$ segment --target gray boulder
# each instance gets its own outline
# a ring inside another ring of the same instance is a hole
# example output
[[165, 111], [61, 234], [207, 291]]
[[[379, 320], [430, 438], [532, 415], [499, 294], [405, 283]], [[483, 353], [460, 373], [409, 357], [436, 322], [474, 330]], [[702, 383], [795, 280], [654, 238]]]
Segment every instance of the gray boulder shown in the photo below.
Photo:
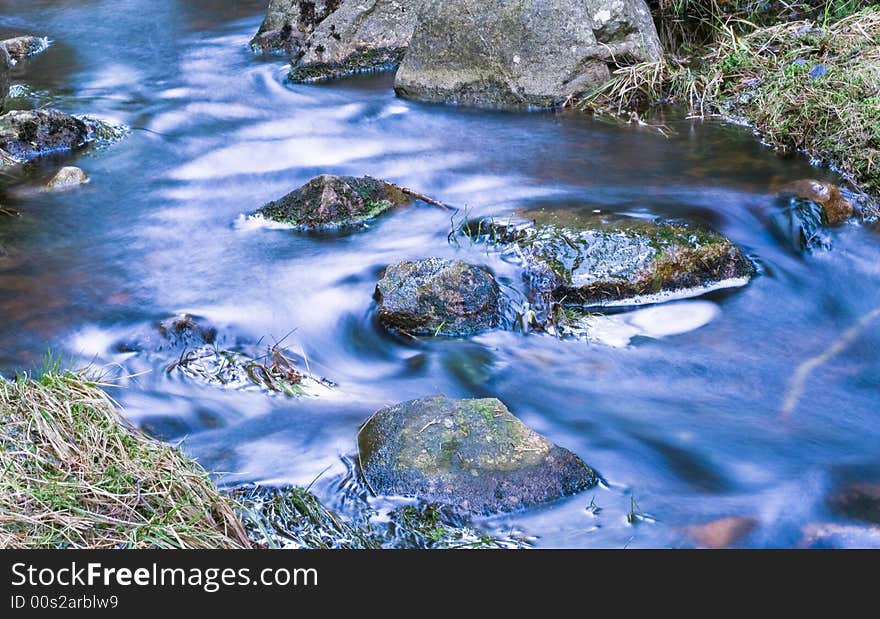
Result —
[[0, 109], [1, 111], [5, 103], [6, 96], [8, 95], [10, 82], [11, 59], [7, 51], [0, 45]]
[[423, 398], [380, 409], [361, 427], [358, 436], [358, 459], [360, 470], [367, 484], [375, 493], [414, 496], [427, 501], [447, 504], [458, 509], [482, 514], [516, 509], [554, 500], [594, 486], [599, 481], [599, 476], [576, 455], [552, 443], [526, 426], [497, 399], [453, 400], [442, 396]]
[[471, 265], [460, 260], [429, 259], [399, 263], [388, 267], [383, 278], [378, 282], [376, 293], [379, 319], [384, 325], [414, 335], [434, 335], [455, 336], [472, 334], [496, 327], [498, 320], [500, 293], [498, 284], [488, 268]]
[[318, 24], [303, 45], [301, 57], [293, 64], [289, 76], [292, 81], [311, 82], [363, 72], [397, 68], [410, 41], [416, 22], [416, 7], [421, 0], [343, 0], [338, 7]]
[[293, 56], [301, 54], [305, 41], [317, 25], [340, 5], [340, 0], [270, 0], [266, 16], [259, 30], [251, 42], [251, 46], [254, 51], [271, 52], [281, 51]]
[[409, 48], [396, 76], [395, 89], [400, 96], [421, 100], [494, 107], [554, 107], [607, 81], [616, 65], [659, 59], [661, 48], [649, 8], [642, 0], [423, 0]]
[[327, 229], [358, 226], [393, 208], [409, 204], [414, 201], [397, 186], [368, 176], [362, 177], [322, 175], [309, 180], [306, 184], [283, 197], [265, 205], [257, 211], [258, 215], [270, 220], [291, 225], [302, 230]]

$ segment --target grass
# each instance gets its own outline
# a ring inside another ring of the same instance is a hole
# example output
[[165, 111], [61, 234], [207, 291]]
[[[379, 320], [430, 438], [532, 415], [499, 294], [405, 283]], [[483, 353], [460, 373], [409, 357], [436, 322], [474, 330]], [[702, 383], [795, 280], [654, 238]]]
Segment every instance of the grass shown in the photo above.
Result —
[[577, 105], [584, 110], [636, 120], [651, 106], [667, 103], [686, 105], [695, 116], [718, 115], [746, 122], [755, 127], [767, 142], [783, 153], [799, 151], [838, 170], [877, 200], [880, 192], [880, 4], [854, 1], [809, 2], [681, 1], [666, 0], [657, 4], [658, 18], [667, 54], [663, 60], [620, 67], [606, 85], [584, 95]]
[[13, 381], [0, 381], [0, 548], [244, 548], [253, 546], [235, 512], [236, 504], [220, 493], [205, 471], [177, 449], [147, 437], [123, 419], [101, 386], [79, 373], [63, 372], [50, 366], [38, 380], [22, 374]]
[[50, 363], [38, 379], [23, 374], [10, 381], [0, 378], [0, 548], [59, 549], [92, 548], [234, 549], [247, 548], [492, 548], [528, 547], [528, 540], [515, 536], [491, 537], [471, 527], [469, 523], [432, 505], [411, 506], [390, 512], [388, 519], [375, 522], [368, 503], [357, 499], [351, 519], [327, 509], [306, 487], [268, 488], [245, 486], [226, 491], [219, 490], [206, 471], [176, 448], [146, 436], [122, 417], [101, 384], [82, 373], [61, 371], [57, 363]]

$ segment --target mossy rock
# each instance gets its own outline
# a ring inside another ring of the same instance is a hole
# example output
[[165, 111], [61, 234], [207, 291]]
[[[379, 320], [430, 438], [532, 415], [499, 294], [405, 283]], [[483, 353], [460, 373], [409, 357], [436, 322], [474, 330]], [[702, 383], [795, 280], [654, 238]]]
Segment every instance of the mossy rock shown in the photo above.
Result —
[[378, 410], [361, 428], [358, 435], [359, 467], [367, 484], [375, 493], [418, 497], [423, 500], [445, 504], [464, 511], [485, 514], [512, 510], [558, 499], [594, 486], [600, 477], [576, 455], [552, 443], [526, 426], [497, 399], [455, 400], [439, 396], [409, 401]]
[[357, 50], [341, 60], [328, 62], [299, 62], [292, 65], [288, 75], [289, 80], [296, 83], [315, 83], [363, 73], [372, 73], [391, 70], [399, 65], [405, 52], [405, 48], [370, 48], [362, 50]]
[[54, 109], [40, 109], [36, 110], [17, 110], [8, 112], [0, 117], [0, 151], [6, 155], [5, 160], [22, 162], [57, 152], [79, 149], [91, 141], [108, 142], [121, 138], [124, 133], [123, 129], [90, 117], [76, 117]]
[[383, 278], [378, 282], [376, 292], [379, 319], [385, 325], [413, 335], [434, 335], [455, 336], [472, 334], [493, 328], [497, 325], [500, 295], [499, 287], [492, 273], [484, 267], [476, 266], [458, 260], [430, 259], [402, 262], [388, 267]]
[[368, 176], [362, 177], [325, 175], [313, 178], [301, 187], [281, 198], [265, 205], [256, 212], [263, 217], [276, 222], [288, 224], [303, 230], [327, 229], [358, 226], [393, 208], [410, 204], [414, 201], [395, 185]]
[[[535, 297], [567, 306], [600, 307], [643, 302], [652, 295], [675, 293], [674, 298], [699, 295], [709, 289], [744, 285], [755, 272], [754, 266], [736, 245], [716, 232], [684, 222], [647, 220], [615, 215], [591, 214], [562, 210], [538, 210], [522, 213], [523, 220], [507, 223], [491, 221], [466, 221], [461, 228], [462, 233], [474, 239], [490, 242], [517, 255], [523, 264], [525, 279]], [[663, 300], [663, 296], [655, 296], [652, 300]]]

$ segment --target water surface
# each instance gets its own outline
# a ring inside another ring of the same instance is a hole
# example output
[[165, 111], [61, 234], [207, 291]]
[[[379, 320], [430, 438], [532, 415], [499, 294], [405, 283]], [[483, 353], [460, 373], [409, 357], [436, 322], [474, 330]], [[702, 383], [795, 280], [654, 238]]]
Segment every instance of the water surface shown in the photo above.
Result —
[[[387, 73], [313, 86], [286, 84], [283, 60], [252, 56], [246, 44], [260, 23], [264, 0], [6, 0], [0, 3], [0, 35], [43, 33], [54, 41], [49, 50], [16, 69], [13, 80], [43, 94], [19, 105], [42, 103], [127, 124], [132, 134], [115, 145], [42, 162], [3, 176], [3, 204], [22, 216], [0, 219], [0, 368], [7, 374], [35, 366], [50, 348], [75, 361], [142, 373], [113, 392], [133, 420], [182, 445], [225, 483], [244, 481], [310, 484], [327, 503], [339, 505], [338, 484], [360, 423], [381, 406], [425, 395], [499, 398], [530, 426], [581, 456], [606, 478], [608, 485], [538, 509], [487, 519], [485, 528], [527, 534], [539, 547], [688, 547], [687, 527], [731, 515], [757, 521], [744, 546], [798, 546], [811, 524], [856, 525], [828, 512], [824, 498], [836, 480], [880, 479], [878, 398], [880, 331], [874, 323], [840, 354], [813, 371], [793, 414], [782, 415], [782, 403], [796, 366], [828, 349], [863, 315], [880, 305], [880, 236], [853, 224], [833, 231], [831, 251], [797, 257], [763, 225], [778, 185], [801, 178], [836, 179], [802, 158], [778, 158], [743, 127], [689, 120], [673, 112], [657, 119], [672, 131], [668, 138], [650, 127], [618, 126], [571, 113], [516, 114], [424, 105], [395, 98]], [[380, 271], [392, 261], [454, 255], [490, 266], [515, 290], [515, 270], [478, 246], [448, 244], [449, 213], [428, 207], [399, 210], [356, 234], [322, 236], [236, 225], [240, 216], [324, 173], [380, 176], [475, 213], [503, 217], [523, 208], [563, 206], [647, 216], [686, 217], [707, 222], [745, 248], [762, 272], [748, 287], [669, 305], [662, 312], [625, 318], [601, 343], [498, 331], [466, 340], [408, 340], [385, 333], [374, 321], [373, 291]], [[112, 353], [113, 341], [178, 311], [198, 314], [217, 324], [227, 341], [281, 340], [339, 387], [319, 397], [296, 399], [203, 386], [164, 372], [165, 362]], [[21, 186], [44, 179], [63, 162], [83, 167], [93, 180], [85, 188], [61, 194], [27, 193]], [[878, 545], [876, 535], [862, 528], [838, 544]]]

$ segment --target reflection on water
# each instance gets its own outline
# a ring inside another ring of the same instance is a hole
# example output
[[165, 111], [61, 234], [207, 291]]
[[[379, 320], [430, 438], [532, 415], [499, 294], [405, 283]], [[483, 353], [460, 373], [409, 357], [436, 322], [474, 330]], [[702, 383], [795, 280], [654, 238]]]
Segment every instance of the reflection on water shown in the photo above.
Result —
[[[0, 367], [7, 373], [35, 365], [50, 346], [81, 362], [120, 363], [130, 372], [152, 371], [124, 381], [118, 396], [134, 421], [183, 446], [224, 479], [308, 483], [320, 476], [315, 488], [328, 503], [338, 502], [336, 480], [346, 471], [341, 457], [352, 452], [358, 426], [373, 410], [393, 402], [442, 392], [450, 397], [498, 396], [531, 427], [579, 454], [606, 477], [608, 486], [544, 508], [491, 519], [489, 526], [515, 527], [537, 537], [538, 545], [575, 547], [676, 546], [688, 544], [686, 527], [727, 517], [746, 517], [758, 523], [744, 543], [755, 546], [797, 545], [824, 527], [857, 525], [829, 510], [825, 499], [840, 470], [857, 470], [850, 481], [877, 479], [879, 330], [874, 325], [837, 356], [813, 371], [797, 407], [787, 419], [779, 415], [794, 367], [828, 349], [843, 332], [880, 303], [880, 236], [854, 225], [833, 232], [833, 251], [800, 257], [783, 248], [763, 224], [774, 203], [773, 187], [804, 177], [835, 179], [799, 158], [780, 159], [762, 147], [746, 128], [690, 121], [672, 112], [658, 119], [674, 131], [665, 139], [656, 130], [605, 124], [572, 113], [507, 114], [423, 105], [394, 98], [388, 74], [316, 86], [284, 84], [284, 67], [277, 59], [254, 58], [245, 48], [257, 27], [264, 0], [4, 0], [0, 34], [47, 34], [54, 41], [49, 51], [16, 68], [13, 80], [51, 94], [54, 105], [74, 113], [90, 113], [134, 127], [132, 135], [102, 151], [42, 162], [0, 178], [0, 187], [47, 178], [62, 161], [84, 168], [92, 182], [75, 192], [56, 195], [6, 190], [2, 205], [20, 212], [19, 218], [0, 215]], [[383, 332], [373, 320], [373, 293], [378, 274], [389, 262], [454, 254], [490, 266], [508, 286], [518, 286], [515, 268], [478, 246], [448, 244], [449, 214], [428, 207], [398, 210], [358, 234], [298, 235], [287, 230], [235, 225], [240, 216], [288, 192], [318, 173], [369, 174], [422, 191], [472, 213], [503, 216], [523, 208], [563, 202], [583, 209], [705, 220], [734, 240], [758, 261], [763, 274], [743, 289], [597, 319], [594, 342], [495, 331], [469, 340], [410, 341]], [[311, 368], [339, 386], [319, 399], [270, 396], [205, 387], [164, 371], [166, 362], [113, 352], [113, 343], [147, 324], [182, 311], [204, 316], [232, 341], [283, 339]], [[650, 518], [627, 522], [633, 498]]]

